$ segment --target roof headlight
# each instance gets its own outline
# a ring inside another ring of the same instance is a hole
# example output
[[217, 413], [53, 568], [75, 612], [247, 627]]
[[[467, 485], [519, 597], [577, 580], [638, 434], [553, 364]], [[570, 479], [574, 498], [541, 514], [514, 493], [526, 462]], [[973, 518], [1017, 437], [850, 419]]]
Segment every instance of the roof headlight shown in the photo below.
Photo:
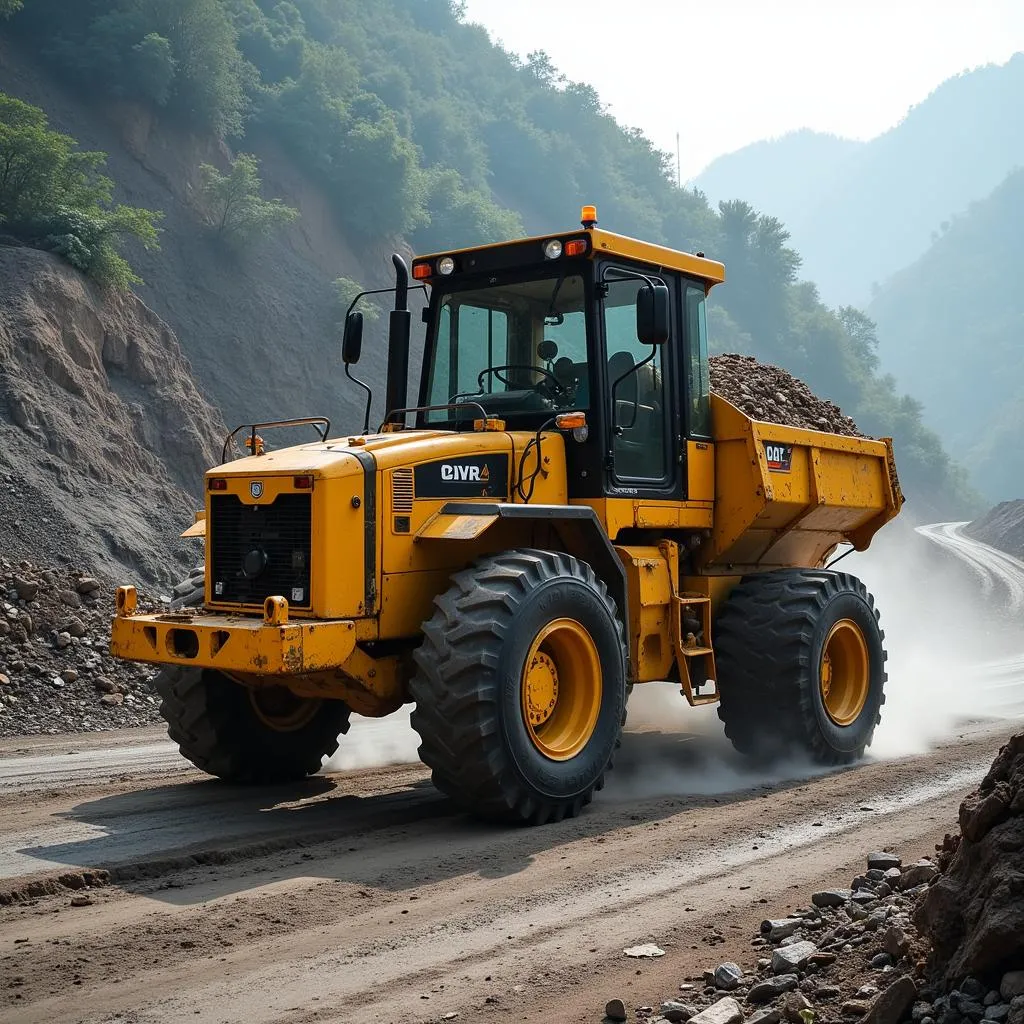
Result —
[[544, 254], [547, 259], [555, 260], [561, 257], [563, 250], [563, 246], [561, 240], [557, 239], [548, 240], [544, 245]]
[[439, 259], [437, 263], [437, 270], [439, 274], [446, 276], [451, 275], [455, 269], [455, 262], [453, 258], [448, 256]]

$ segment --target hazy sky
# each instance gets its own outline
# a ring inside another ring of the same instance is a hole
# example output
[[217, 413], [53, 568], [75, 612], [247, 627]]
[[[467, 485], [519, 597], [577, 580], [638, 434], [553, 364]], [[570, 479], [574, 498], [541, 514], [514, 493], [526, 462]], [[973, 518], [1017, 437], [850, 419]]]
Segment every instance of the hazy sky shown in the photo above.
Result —
[[567, 77], [594, 85], [619, 122], [639, 128], [661, 148], [675, 153], [677, 131], [681, 135], [683, 181], [696, 175], [711, 159], [754, 141], [806, 127], [863, 140], [884, 132], [947, 77], [984, 63], [1004, 63], [1014, 52], [1024, 50], [1024, 0], [637, 0], [467, 0], [467, 19], [485, 25], [507, 48], [522, 55], [543, 48]]

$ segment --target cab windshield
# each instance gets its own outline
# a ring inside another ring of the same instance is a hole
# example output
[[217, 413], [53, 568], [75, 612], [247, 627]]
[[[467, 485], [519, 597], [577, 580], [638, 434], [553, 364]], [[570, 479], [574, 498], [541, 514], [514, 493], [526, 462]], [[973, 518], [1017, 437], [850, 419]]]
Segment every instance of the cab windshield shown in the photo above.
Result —
[[[589, 408], [584, 280], [578, 275], [523, 281], [445, 293], [439, 304], [427, 378], [427, 405], [440, 406], [472, 402], [483, 407], [488, 415], [503, 418]], [[427, 423], [447, 422], [462, 418], [452, 408], [428, 412]]]

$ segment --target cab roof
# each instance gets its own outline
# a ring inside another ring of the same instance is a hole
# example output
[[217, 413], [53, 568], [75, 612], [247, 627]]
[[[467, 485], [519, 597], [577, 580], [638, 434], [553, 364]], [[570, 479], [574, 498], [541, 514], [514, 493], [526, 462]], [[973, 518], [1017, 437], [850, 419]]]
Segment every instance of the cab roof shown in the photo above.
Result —
[[[542, 252], [544, 244], [554, 238], [566, 243], [575, 239], [588, 239], [586, 258], [592, 258], [597, 255], [616, 256], [638, 262], [654, 268], [672, 269], [703, 280], [710, 287], [725, 280], [725, 268], [723, 263], [708, 258], [606, 231], [595, 226], [574, 229], [468, 248], [446, 250], [416, 256], [414, 263], [429, 261], [436, 267], [436, 261], [446, 256], [464, 257], [468, 254], [498, 253], [512, 247], [527, 251], [534, 242], [539, 256]], [[430, 274], [436, 280], [436, 274]]]

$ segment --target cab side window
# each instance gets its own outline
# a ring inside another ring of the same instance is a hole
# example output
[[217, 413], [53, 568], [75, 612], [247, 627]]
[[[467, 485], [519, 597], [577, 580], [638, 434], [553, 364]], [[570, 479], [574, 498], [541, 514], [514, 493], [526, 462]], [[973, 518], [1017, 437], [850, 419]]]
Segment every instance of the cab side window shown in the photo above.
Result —
[[687, 282], [685, 290], [686, 372], [687, 379], [686, 396], [688, 404], [688, 427], [690, 436], [711, 438], [710, 381], [709, 372], [705, 290], [703, 286]]
[[609, 393], [611, 402], [612, 446], [615, 478], [626, 480], [662, 481], [668, 476], [667, 418], [669, 410], [663, 368], [663, 346], [659, 346], [651, 360], [642, 365], [652, 355], [652, 347], [639, 342], [636, 335], [636, 301], [641, 282], [637, 280], [609, 278], [603, 304]]

